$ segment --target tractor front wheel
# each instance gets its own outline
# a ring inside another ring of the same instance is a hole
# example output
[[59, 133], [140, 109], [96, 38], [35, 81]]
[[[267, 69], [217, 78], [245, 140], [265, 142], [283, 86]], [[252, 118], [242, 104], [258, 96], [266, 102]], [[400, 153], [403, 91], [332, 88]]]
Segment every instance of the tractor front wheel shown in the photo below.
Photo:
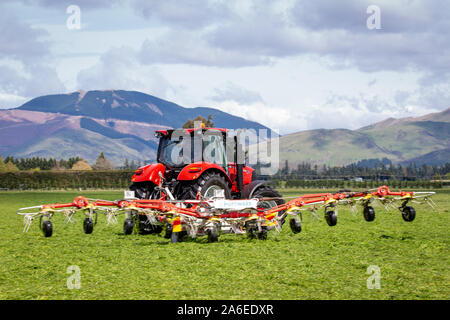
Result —
[[224, 190], [224, 194], [225, 198], [230, 199], [231, 197], [231, 190], [227, 180], [226, 181], [225, 177], [217, 172], [204, 172], [194, 183], [184, 183], [181, 187], [179, 191], [179, 196], [176, 196], [177, 199], [185, 200], [192, 199], [197, 199], [198, 191], [204, 199], [206, 199], [213, 197], [216, 190]]

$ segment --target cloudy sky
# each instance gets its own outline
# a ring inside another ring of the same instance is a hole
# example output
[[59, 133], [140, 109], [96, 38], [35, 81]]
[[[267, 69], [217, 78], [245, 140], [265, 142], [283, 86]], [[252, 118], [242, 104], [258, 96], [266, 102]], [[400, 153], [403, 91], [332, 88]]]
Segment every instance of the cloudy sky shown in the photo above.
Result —
[[[247, 0], [97, 0], [18, 0], [2, 0], [0, 6], [0, 108], [16, 107], [31, 98], [46, 94], [98, 89], [120, 89], [141, 91], [188, 107], [209, 106], [256, 121], [279, 130], [283, 134], [313, 128], [357, 128], [390, 117], [415, 116], [442, 110], [450, 106], [450, 2], [445, 0], [401, 1]], [[73, 4], [80, 8], [80, 29], [73, 28], [77, 21], [73, 11], [67, 9]], [[373, 5], [379, 8], [379, 16], [372, 9]]]

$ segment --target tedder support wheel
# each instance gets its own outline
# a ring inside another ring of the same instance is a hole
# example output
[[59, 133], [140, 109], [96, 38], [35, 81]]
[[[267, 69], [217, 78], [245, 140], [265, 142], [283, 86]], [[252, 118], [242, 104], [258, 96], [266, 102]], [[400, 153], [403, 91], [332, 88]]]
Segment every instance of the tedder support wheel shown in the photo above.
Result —
[[45, 220], [47, 221], [43, 221], [42, 226], [42, 230], [45, 237], [50, 237], [52, 235], [53, 227], [52, 229], [52, 224], [50, 220]]
[[86, 217], [83, 222], [83, 229], [86, 234], [91, 234], [93, 231], [94, 224], [92, 218], [90, 218]]
[[211, 228], [207, 230], [208, 242], [212, 243], [213, 242], [218, 242], [218, 232], [217, 228]]
[[144, 215], [140, 215], [138, 216], [139, 222], [138, 226], [139, 228], [139, 232], [141, 235], [154, 234], [159, 234], [163, 231], [162, 225], [153, 224], [148, 221], [146, 216]]
[[169, 239], [171, 239], [173, 227], [172, 224], [168, 223], [167, 225], [166, 223], [166, 229], [165, 233], [164, 238]]
[[325, 215], [325, 219], [326, 221], [329, 226], [335, 226], [337, 223], [337, 216], [335, 212], [336, 211], [327, 211]]
[[369, 206], [365, 206], [363, 211], [364, 219], [369, 222], [373, 221], [375, 218], [375, 211], [373, 207]]
[[256, 232], [255, 228], [246, 228], [249, 240], [250, 239], [254, 239], [256, 236]]
[[171, 241], [172, 243], [176, 243], [181, 241], [181, 232], [172, 232], [171, 235]]
[[132, 219], [128, 219], [128, 218], [124, 220], [123, 230], [125, 234], [125, 235], [129, 235], [133, 232], [134, 226], [134, 220]]
[[301, 221], [298, 221], [294, 218], [293, 217], [290, 221], [290, 227], [293, 233], [300, 233], [302, 229], [301, 226]]
[[410, 206], [405, 206], [402, 210], [402, 216], [405, 221], [410, 222], [414, 220], [415, 218], [416, 213], [414, 208]]
[[174, 243], [181, 242], [183, 239], [187, 234], [187, 232], [185, 231], [182, 231], [178, 232], [172, 232], [171, 237], [171, 242]]
[[259, 240], [267, 240], [267, 238], [268, 232], [267, 227], [261, 227], [261, 231], [257, 233], [257, 236]]

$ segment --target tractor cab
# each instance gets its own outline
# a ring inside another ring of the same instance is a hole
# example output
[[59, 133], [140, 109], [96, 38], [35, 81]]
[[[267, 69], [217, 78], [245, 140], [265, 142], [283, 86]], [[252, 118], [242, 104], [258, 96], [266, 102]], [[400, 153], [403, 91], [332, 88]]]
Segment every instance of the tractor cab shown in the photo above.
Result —
[[173, 170], [181, 169], [190, 164], [195, 162], [212, 163], [219, 165], [226, 171], [228, 167], [226, 148], [227, 137], [226, 136], [227, 131], [224, 129], [186, 129], [184, 130], [171, 130], [157, 131], [156, 135], [160, 138], [157, 156], [157, 162], [160, 163]]

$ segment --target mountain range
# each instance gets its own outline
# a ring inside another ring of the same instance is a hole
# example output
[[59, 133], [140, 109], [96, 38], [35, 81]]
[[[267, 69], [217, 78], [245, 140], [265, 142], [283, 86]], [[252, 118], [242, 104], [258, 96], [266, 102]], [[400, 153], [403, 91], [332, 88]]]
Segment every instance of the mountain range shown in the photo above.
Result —
[[0, 155], [11, 155], [17, 157], [52, 157], [58, 159], [79, 156], [93, 163], [102, 150], [108, 159], [117, 165], [122, 165], [125, 159], [140, 161], [150, 161], [156, 159], [157, 141], [154, 135], [155, 130], [181, 127], [189, 119], [193, 119], [199, 115], [206, 117], [212, 115], [215, 126], [233, 129], [244, 128], [269, 129], [261, 124], [228, 114], [217, 109], [204, 107], [186, 108], [165, 100], [141, 92], [118, 90], [110, 90], [81, 91], [65, 94], [48, 95], [35, 98], [16, 108], [7, 110], [0, 110]]
[[[27, 157], [50, 157], [58, 159], [79, 156], [93, 163], [101, 151], [116, 165], [122, 165], [125, 159], [143, 161], [152, 161], [156, 158], [157, 140], [154, 136], [154, 131], [160, 129], [179, 128], [188, 120], [200, 115], [206, 118], [211, 114], [216, 127], [235, 129], [242, 128], [269, 129], [263, 125], [210, 107], [186, 108], [176, 104], [141, 92], [118, 90], [94, 90], [42, 96], [35, 98], [14, 109], [0, 110], [0, 154], [4, 156]], [[290, 167], [294, 167], [298, 164], [304, 162], [320, 165], [345, 165], [365, 159], [378, 159], [387, 158], [395, 164], [406, 164], [413, 161], [419, 165], [424, 163], [438, 165], [450, 161], [450, 107], [442, 112], [429, 114], [419, 117], [411, 117], [398, 119], [390, 118], [356, 130], [342, 129], [321, 129], [301, 131], [279, 137], [280, 155], [280, 164], [287, 160]]]
[[285, 135], [279, 138], [280, 159], [284, 166], [284, 161], [288, 159], [288, 166], [292, 168], [303, 162], [320, 165], [339, 166], [358, 162], [363, 159], [389, 159], [392, 163], [405, 165], [414, 161], [417, 165], [427, 164], [434, 165], [440, 165], [450, 161], [450, 107], [441, 112], [432, 113], [419, 117], [410, 117], [398, 119], [391, 118], [356, 130], [340, 129], [320, 129], [303, 131]]

